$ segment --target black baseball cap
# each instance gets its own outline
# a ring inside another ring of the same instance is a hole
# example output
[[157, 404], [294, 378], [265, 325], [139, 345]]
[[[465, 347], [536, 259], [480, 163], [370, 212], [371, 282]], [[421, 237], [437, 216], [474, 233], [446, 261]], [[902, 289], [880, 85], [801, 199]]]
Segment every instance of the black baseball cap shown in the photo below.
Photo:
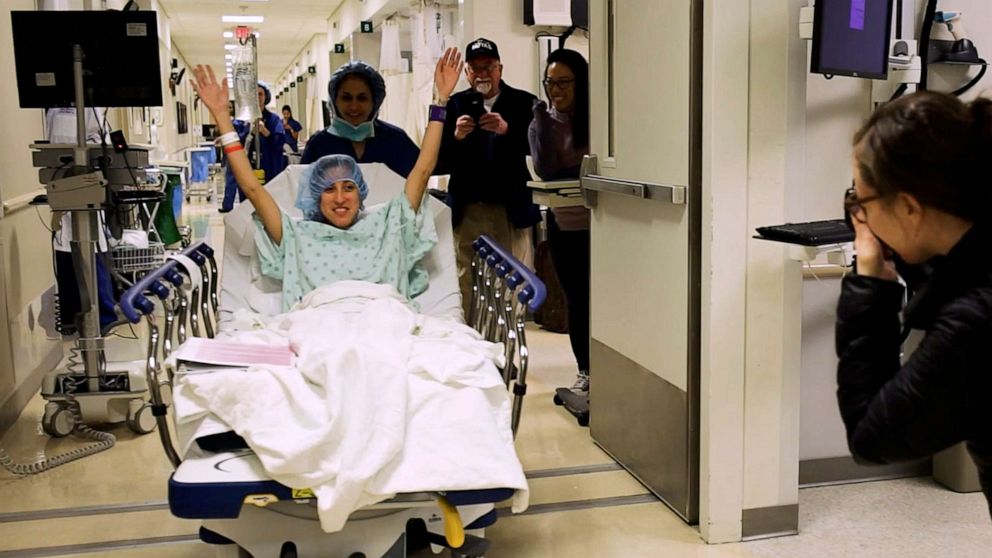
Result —
[[499, 53], [496, 44], [490, 40], [483, 38], [478, 38], [467, 45], [465, 60], [469, 61], [479, 56], [490, 56], [500, 60]]

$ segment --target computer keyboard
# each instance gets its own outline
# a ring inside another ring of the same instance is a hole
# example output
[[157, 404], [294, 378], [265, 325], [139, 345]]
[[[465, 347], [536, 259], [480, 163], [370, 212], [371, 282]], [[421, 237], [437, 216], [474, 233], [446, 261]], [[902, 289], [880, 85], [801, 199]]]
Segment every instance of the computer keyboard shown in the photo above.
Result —
[[760, 238], [774, 241], [807, 246], [818, 246], [850, 242], [854, 240], [855, 234], [852, 228], [842, 219], [799, 223], [788, 223], [781, 225], [761, 227], [755, 229]]

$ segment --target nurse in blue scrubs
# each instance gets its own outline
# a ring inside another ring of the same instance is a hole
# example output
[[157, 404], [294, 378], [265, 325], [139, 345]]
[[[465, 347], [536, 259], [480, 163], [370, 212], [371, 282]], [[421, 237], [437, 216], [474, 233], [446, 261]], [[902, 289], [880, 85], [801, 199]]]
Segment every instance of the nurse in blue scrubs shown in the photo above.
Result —
[[337, 154], [348, 155], [360, 163], [383, 163], [399, 175], [407, 178], [419, 154], [419, 149], [401, 128], [378, 119], [377, 115], [386, 95], [385, 84], [381, 75], [369, 65], [361, 61], [351, 61], [337, 69], [328, 83], [328, 91], [334, 108], [331, 125], [325, 130], [313, 135], [307, 144], [301, 160], [303, 164], [312, 163], [324, 155]]
[[[287, 162], [283, 147], [286, 142], [284, 126], [280, 116], [268, 110], [266, 106], [272, 99], [269, 87], [262, 82], [258, 82], [258, 96], [262, 117], [256, 124], [255, 129], [260, 137], [261, 164], [260, 168], [265, 172], [265, 182], [271, 181], [287, 166]], [[239, 187], [230, 170], [226, 165], [225, 178], [225, 193], [220, 212], [224, 213], [232, 211], [236, 194], [239, 202], [245, 199], [244, 194]], [[256, 152], [253, 145], [246, 145], [249, 128], [248, 123], [238, 120], [234, 120], [234, 127], [254, 166], [255, 162]]]

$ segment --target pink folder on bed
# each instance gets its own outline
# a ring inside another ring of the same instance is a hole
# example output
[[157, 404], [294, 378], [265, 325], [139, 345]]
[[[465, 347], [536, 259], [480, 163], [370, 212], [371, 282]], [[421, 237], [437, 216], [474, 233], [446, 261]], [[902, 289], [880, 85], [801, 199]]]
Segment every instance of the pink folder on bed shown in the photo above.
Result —
[[202, 338], [188, 338], [175, 357], [180, 361], [226, 366], [244, 366], [257, 365], [288, 366], [292, 364], [293, 353], [288, 345], [261, 345]]

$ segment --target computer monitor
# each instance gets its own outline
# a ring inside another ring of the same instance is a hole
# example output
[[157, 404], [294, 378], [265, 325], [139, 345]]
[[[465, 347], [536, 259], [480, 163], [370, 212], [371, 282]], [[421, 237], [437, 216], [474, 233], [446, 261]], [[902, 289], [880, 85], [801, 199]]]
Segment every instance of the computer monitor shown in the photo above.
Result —
[[84, 105], [101, 107], [162, 106], [162, 86], [156, 13], [152, 11], [11, 11], [11, 19], [19, 103], [22, 108], [74, 107], [73, 44], [79, 44], [83, 50]]
[[842, 75], [864, 78], [883, 79], [887, 77], [892, 15], [892, 0], [816, 0], [814, 12], [814, 30], [812, 43], [811, 72], [832, 75]]

